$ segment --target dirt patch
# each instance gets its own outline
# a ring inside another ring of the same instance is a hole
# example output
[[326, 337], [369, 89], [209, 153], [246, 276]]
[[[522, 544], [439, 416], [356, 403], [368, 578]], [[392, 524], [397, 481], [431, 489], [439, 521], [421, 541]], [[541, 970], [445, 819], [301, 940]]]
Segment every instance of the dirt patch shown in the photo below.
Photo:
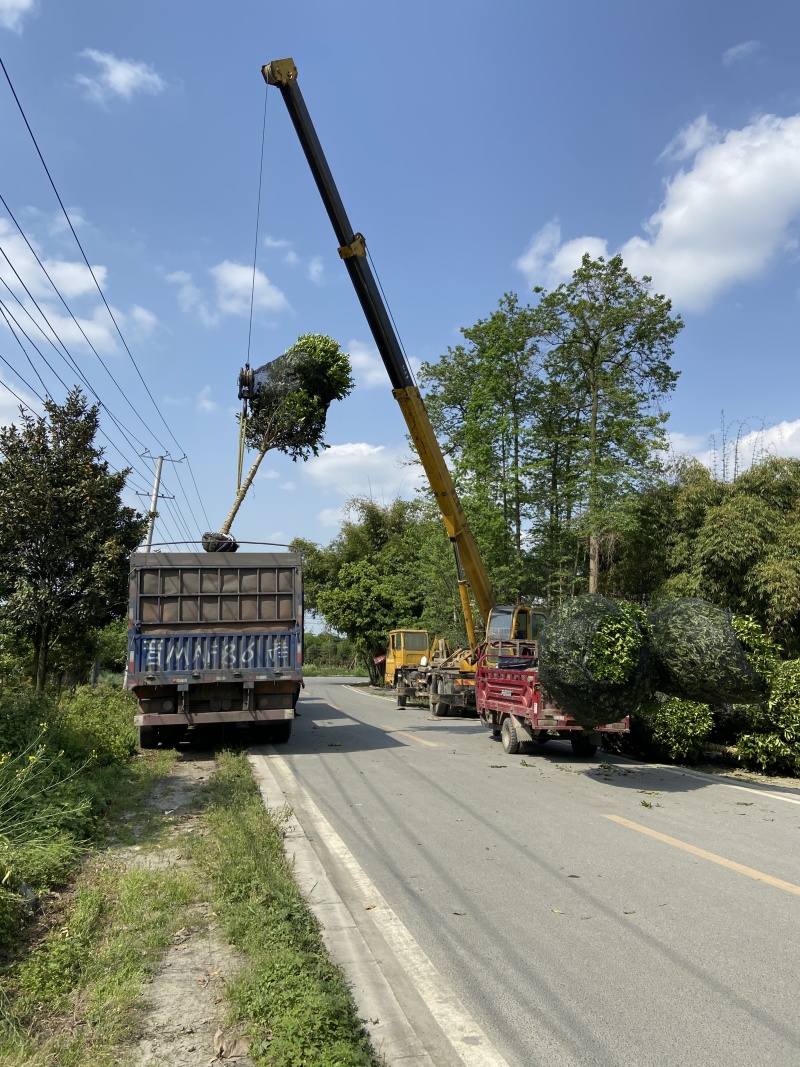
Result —
[[251, 1067], [252, 1062], [245, 1054], [246, 1044], [238, 1033], [223, 1031], [225, 984], [242, 966], [241, 957], [220, 937], [205, 905], [187, 910], [188, 926], [176, 935], [176, 942], [167, 953], [158, 972], [149, 984], [146, 995], [147, 1007], [143, 1023], [144, 1034], [134, 1050], [133, 1063], [137, 1067], [203, 1067], [216, 1060], [233, 1063], [240, 1067]]
[[[133, 1050], [132, 1062], [138, 1067], [203, 1067], [215, 1061], [229, 1062], [240, 1067], [250, 1067], [251, 1062], [246, 1056], [246, 1043], [238, 1033], [224, 1031], [225, 986], [241, 968], [244, 960], [219, 934], [209, 904], [201, 903], [186, 909], [186, 926], [177, 933], [158, 970], [146, 986], [144, 1014], [141, 1023], [142, 1036]], [[178, 760], [169, 774], [160, 780], [148, 798], [147, 805], [160, 811], [169, 827], [168, 843], [151, 847], [136, 845], [119, 850], [120, 859], [128, 866], [156, 870], [190, 866], [190, 862], [181, 843], [182, 836], [205, 832], [197, 812], [199, 789], [216, 771], [216, 763], [210, 758], [190, 758], [184, 755]]]

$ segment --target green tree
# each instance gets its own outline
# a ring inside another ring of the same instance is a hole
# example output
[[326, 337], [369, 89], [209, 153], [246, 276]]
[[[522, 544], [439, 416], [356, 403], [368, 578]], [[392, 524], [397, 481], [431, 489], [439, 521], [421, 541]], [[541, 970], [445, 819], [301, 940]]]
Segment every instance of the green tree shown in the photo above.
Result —
[[536, 289], [541, 299], [536, 310], [539, 332], [548, 348], [542, 364], [545, 380], [559, 383], [569, 398], [567, 409], [578, 413], [569, 445], [576, 457], [585, 494], [584, 522], [589, 558], [589, 593], [597, 592], [600, 572], [601, 541], [613, 530], [620, 498], [637, 486], [654, 450], [665, 447], [665, 414], [660, 403], [674, 388], [679, 374], [670, 365], [673, 343], [684, 322], [671, 314], [671, 302], [665, 297], [651, 292], [651, 278], [636, 279], [627, 271], [620, 256], [594, 260], [587, 254], [571, 280], [549, 293]]
[[90, 406], [77, 388], [59, 405], [48, 399], [43, 417], [22, 413], [18, 424], [0, 429], [0, 595], [5, 623], [33, 648], [33, 682], [38, 692], [45, 686], [50, 652], [58, 646], [74, 646], [85, 633], [101, 626], [122, 613], [127, 602], [128, 556], [143, 536], [147, 520], [120, 502], [128, 471], [112, 473], [95, 443], [99, 406]]
[[306, 597], [306, 607], [320, 615], [328, 627], [348, 637], [374, 682], [383, 674], [373, 659], [385, 652], [388, 632], [395, 627], [417, 626], [424, 613], [427, 592], [419, 564], [424, 551], [421, 537], [420, 505], [397, 499], [384, 507], [369, 499], [356, 499], [349, 503], [349, 514], [338, 536], [325, 548], [303, 540], [293, 542], [291, 548], [303, 553]]
[[663, 596], [699, 595], [737, 612], [755, 617], [773, 638], [792, 654], [800, 653], [800, 459], [769, 457], [750, 467], [729, 483], [718, 480], [697, 461], [686, 465], [676, 492], [667, 555], [669, 574], [660, 591]]
[[494, 313], [461, 331], [466, 343], [450, 348], [437, 363], [424, 363], [419, 374], [427, 408], [444, 452], [452, 459], [458, 491], [496, 593], [501, 600], [512, 600], [529, 591], [526, 533], [531, 517], [532, 412], [537, 408], [539, 356], [538, 341], [531, 309], [520, 305], [516, 294], [506, 293]]

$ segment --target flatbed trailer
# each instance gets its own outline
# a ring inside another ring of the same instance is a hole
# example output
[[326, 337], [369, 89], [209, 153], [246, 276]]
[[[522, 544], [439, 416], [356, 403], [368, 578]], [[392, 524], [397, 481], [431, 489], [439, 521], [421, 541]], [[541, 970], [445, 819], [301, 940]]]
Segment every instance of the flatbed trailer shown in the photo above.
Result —
[[540, 685], [538, 673], [538, 642], [498, 641], [487, 643], [480, 652], [476, 671], [475, 692], [478, 715], [485, 724], [490, 727], [494, 736], [500, 736], [504, 750], [508, 754], [515, 754], [525, 742], [535, 742], [542, 745], [555, 738], [569, 739], [575, 755], [590, 756], [596, 752], [600, 734], [630, 732], [629, 715], [616, 722], [601, 726], [587, 733], [580, 724], [547, 698]]

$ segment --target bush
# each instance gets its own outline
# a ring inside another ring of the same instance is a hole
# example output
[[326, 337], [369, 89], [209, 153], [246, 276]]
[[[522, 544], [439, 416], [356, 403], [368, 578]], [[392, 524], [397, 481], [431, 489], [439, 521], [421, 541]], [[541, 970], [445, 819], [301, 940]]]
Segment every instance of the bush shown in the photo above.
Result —
[[766, 709], [767, 729], [760, 733], [746, 733], [739, 737], [737, 747], [740, 757], [746, 766], [768, 773], [797, 774], [800, 770], [800, 659], [782, 663], [772, 676], [770, 697]]
[[713, 724], [713, 715], [708, 705], [671, 697], [667, 699], [656, 699], [643, 703], [632, 717], [631, 730], [631, 741], [642, 755], [668, 759], [677, 762], [693, 762], [698, 758], [711, 732]]
[[68, 758], [80, 760], [92, 759], [101, 765], [109, 765], [125, 761], [135, 751], [137, 739], [133, 722], [136, 706], [135, 699], [130, 692], [108, 685], [99, 685], [95, 687], [80, 687], [63, 705], [56, 719], [56, 727], [59, 738]]

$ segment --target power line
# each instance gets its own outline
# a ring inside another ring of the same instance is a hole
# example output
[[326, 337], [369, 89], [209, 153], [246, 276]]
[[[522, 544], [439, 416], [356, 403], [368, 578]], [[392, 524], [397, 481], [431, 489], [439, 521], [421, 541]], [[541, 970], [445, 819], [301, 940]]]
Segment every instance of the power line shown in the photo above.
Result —
[[[164, 426], [180, 451], [185, 452], [157, 404], [149, 387], [122, 333], [88, 259], [53, 179], [4, 63], [0, 56], [0, 64], [20, 113], [65, 218], [105, 307], [142, 384]], [[193, 478], [202, 508], [203, 502]]]

